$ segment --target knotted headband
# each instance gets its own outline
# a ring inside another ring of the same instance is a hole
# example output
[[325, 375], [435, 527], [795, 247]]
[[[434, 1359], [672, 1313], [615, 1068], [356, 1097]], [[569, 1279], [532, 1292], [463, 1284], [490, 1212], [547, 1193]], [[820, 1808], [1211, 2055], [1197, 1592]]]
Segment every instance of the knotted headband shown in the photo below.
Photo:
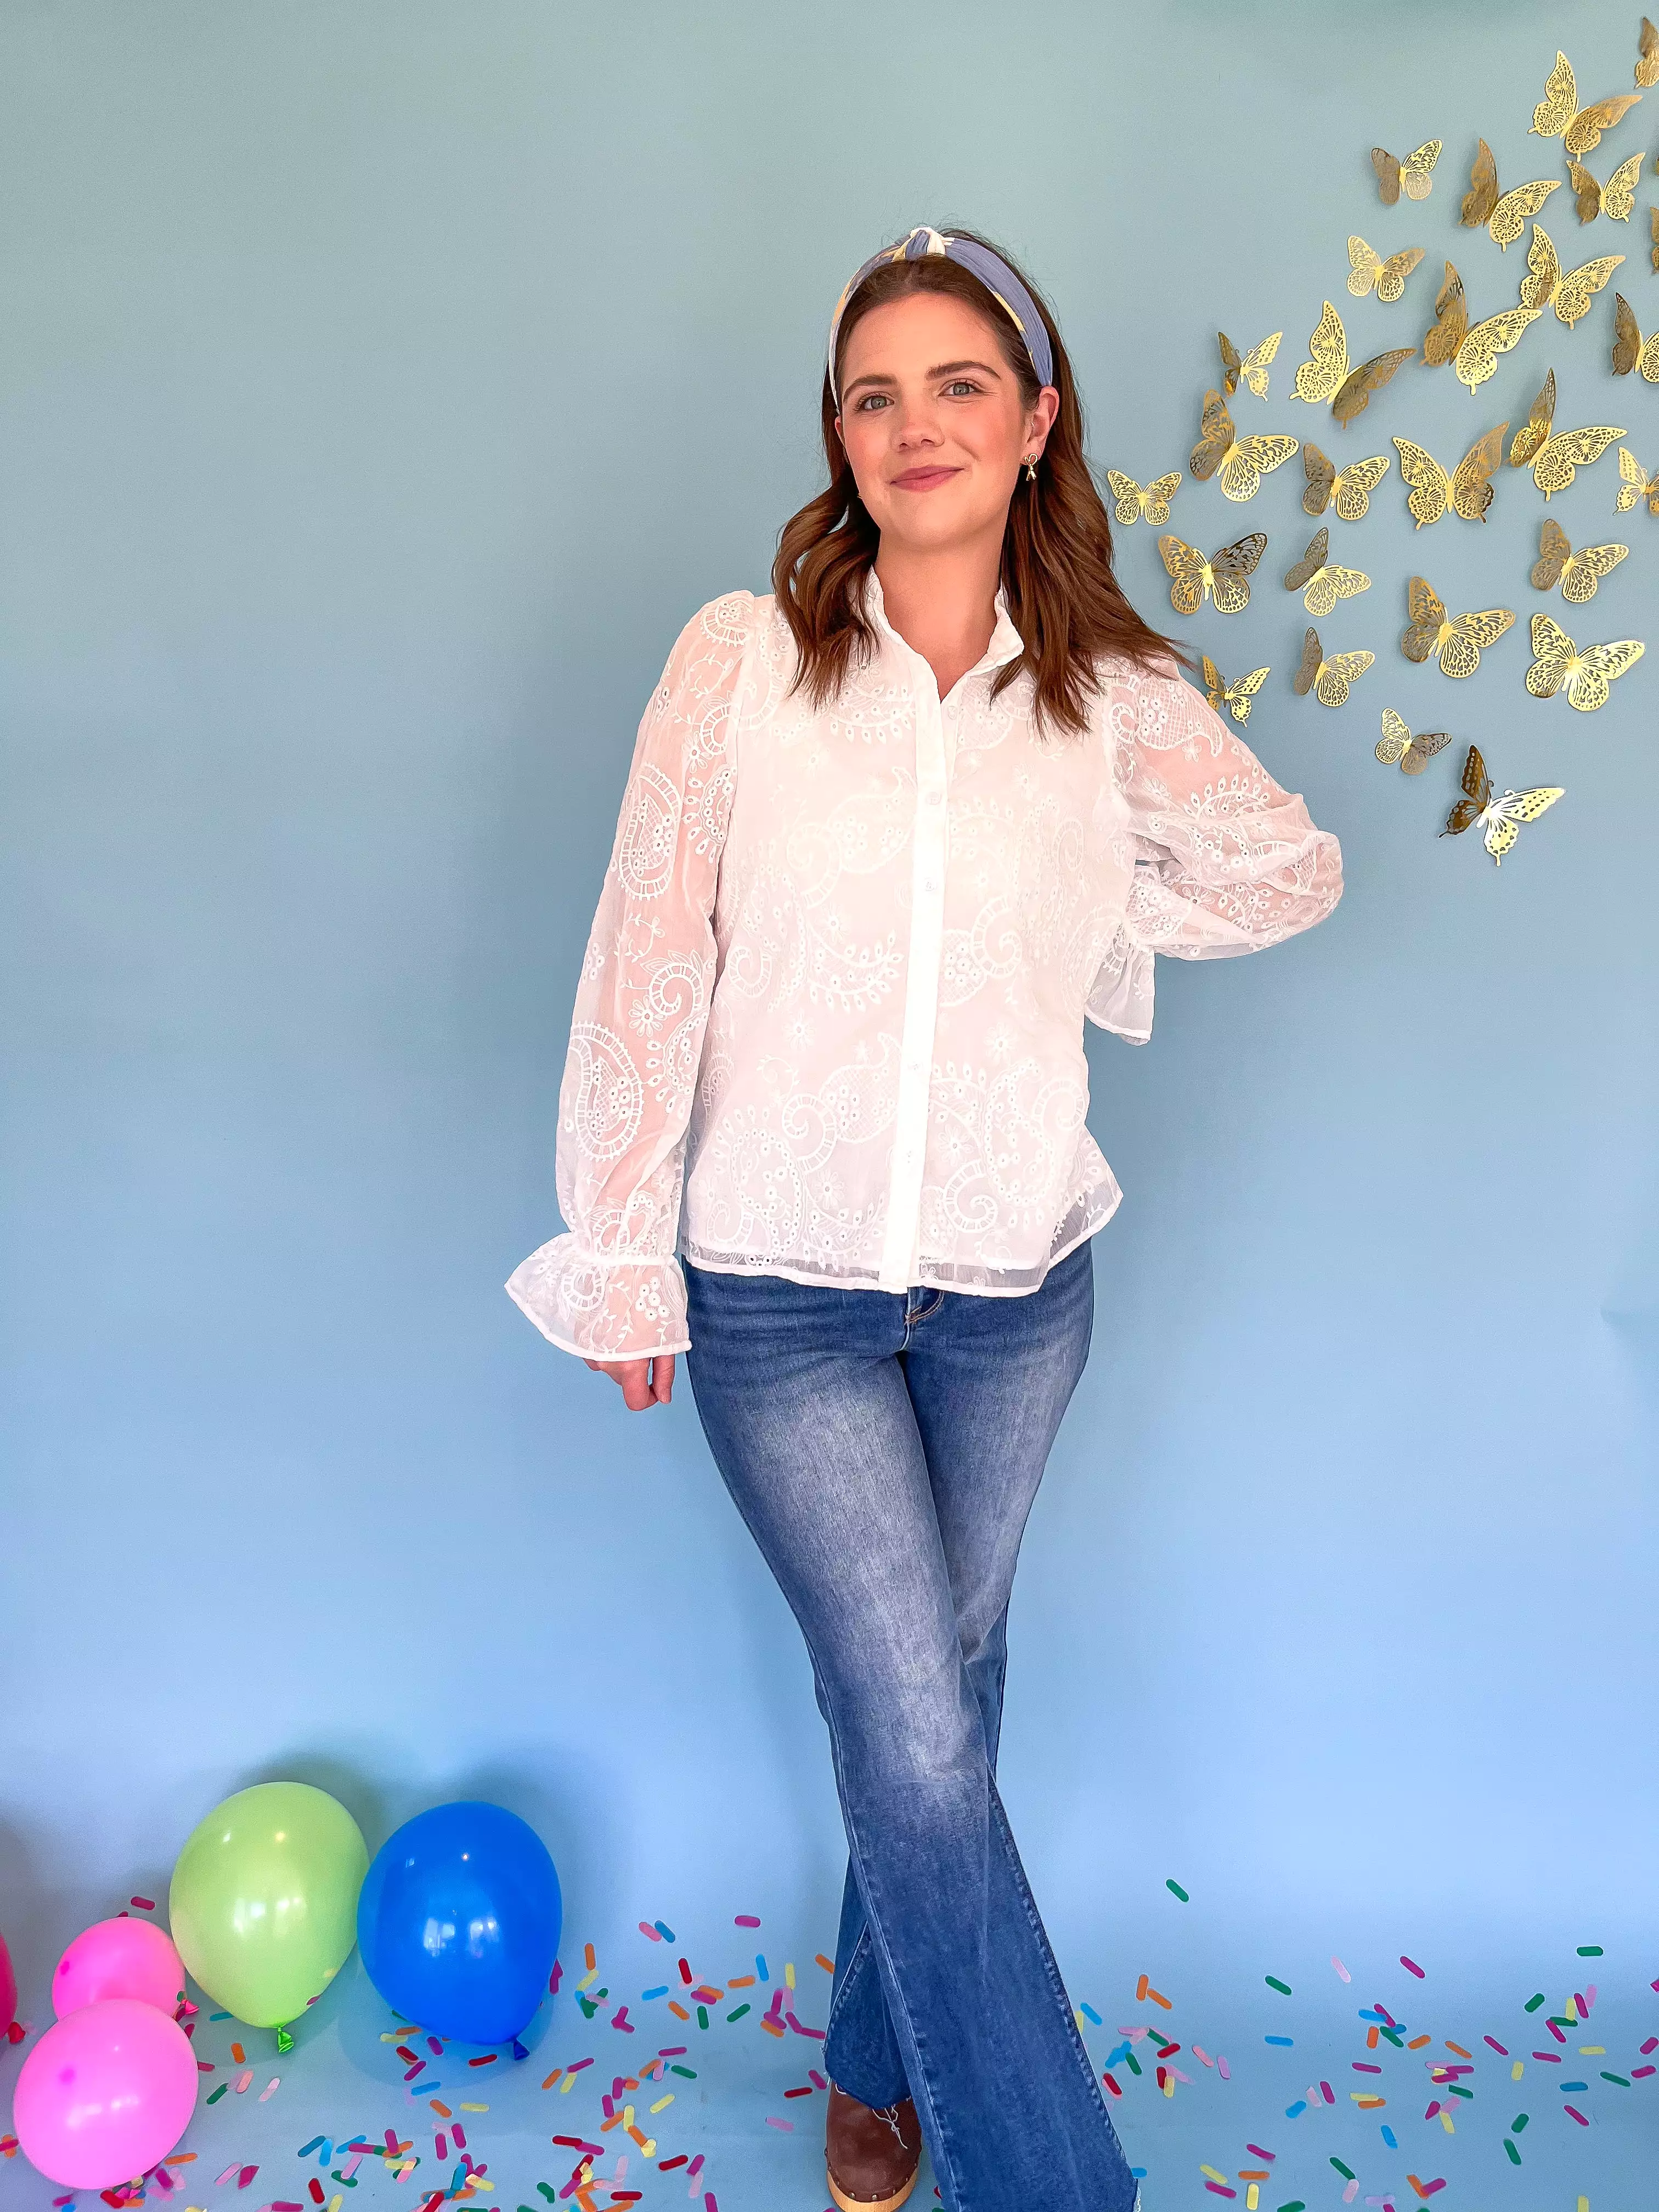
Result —
[[1046, 325], [1029, 291], [1008, 264], [992, 250], [970, 239], [943, 234], [927, 226], [916, 226], [903, 240], [868, 258], [844, 288], [836, 304], [830, 331], [827, 359], [832, 390], [838, 408], [841, 398], [836, 384], [836, 345], [842, 318], [848, 301], [865, 278], [881, 264], [933, 254], [944, 255], [969, 270], [985, 285], [1019, 331], [1042, 386], [1053, 385], [1052, 354]]

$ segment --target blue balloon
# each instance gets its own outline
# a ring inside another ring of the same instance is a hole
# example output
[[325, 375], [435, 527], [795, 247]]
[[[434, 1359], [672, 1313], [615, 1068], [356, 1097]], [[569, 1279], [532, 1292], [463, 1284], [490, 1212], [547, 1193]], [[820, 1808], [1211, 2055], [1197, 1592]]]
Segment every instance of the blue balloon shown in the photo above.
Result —
[[535, 2014], [554, 1966], [562, 1927], [562, 1898], [555, 1865], [542, 1840], [525, 1821], [502, 1808], [482, 1802], [461, 1802], [433, 1808], [406, 1822], [381, 1846], [362, 1885], [358, 1905], [357, 1938], [366, 1970], [378, 1992], [397, 2010], [436, 2034], [477, 2045], [503, 2043], [518, 2037]]

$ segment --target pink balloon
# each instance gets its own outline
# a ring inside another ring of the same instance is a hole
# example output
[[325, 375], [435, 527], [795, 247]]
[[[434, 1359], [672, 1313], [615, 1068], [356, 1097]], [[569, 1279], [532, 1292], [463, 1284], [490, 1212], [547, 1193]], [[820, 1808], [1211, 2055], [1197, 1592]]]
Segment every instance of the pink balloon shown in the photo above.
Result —
[[92, 1925], [71, 1942], [60, 1959], [53, 1978], [52, 2003], [58, 2020], [90, 2003], [112, 1997], [132, 1998], [173, 2014], [185, 1989], [185, 1968], [169, 1936], [151, 1923], [128, 1917], [106, 1920]]
[[15, 2089], [13, 2125], [25, 2155], [46, 2179], [72, 2189], [106, 2189], [147, 2171], [176, 2147], [194, 2112], [198, 2077], [192, 2046], [178, 2023], [158, 2008], [133, 1998], [107, 1998], [82, 2006], [46, 2031], [20, 2069]]
[[15, 2018], [18, 1995], [15, 1977], [3, 1934], [0, 1934], [0, 2034], [5, 2030]]

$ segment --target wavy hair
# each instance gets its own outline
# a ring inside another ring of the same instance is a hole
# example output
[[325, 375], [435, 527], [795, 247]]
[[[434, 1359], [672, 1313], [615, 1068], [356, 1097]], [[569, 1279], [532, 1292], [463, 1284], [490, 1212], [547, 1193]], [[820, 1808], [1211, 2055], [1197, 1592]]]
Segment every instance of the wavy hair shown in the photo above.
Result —
[[[1143, 668], [1191, 667], [1190, 656], [1147, 624], [1130, 605], [1115, 575], [1109, 518], [1085, 451], [1083, 412], [1072, 367], [1047, 303], [1023, 270], [1018, 270], [1048, 330], [1060, 404], [1032, 480], [1021, 472], [1010, 501], [1000, 570], [1009, 614], [1024, 642], [1023, 653], [996, 672], [992, 697], [1026, 670], [1035, 684], [1037, 720], [1075, 735], [1086, 729], [1088, 701], [1098, 688], [1097, 659], [1118, 655]], [[822, 432], [830, 485], [783, 526], [772, 568], [773, 590], [797, 642], [799, 664], [789, 690], [805, 688], [815, 706], [837, 695], [854, 663], [868, 659], [878, 641], [861, 607], [864, 580], [875, 562], [880, 533], [863, 503], [836, 426], [836, 404], [827, 365], [821, 398]], [[975, 274], [941, 254], [882, 264], [866, 278], [846, 305], [837, 337], [835, 380], [839, 383], [851, 331], [871, 309], [915, 291], [951, 295], [974, 310], [988, 326], [1030, 410], [1042, 389], [1029, 356], [1008, 316]], [[994, 242], [953, 226], [954, 234], [976, 240], [1018, 267]]]

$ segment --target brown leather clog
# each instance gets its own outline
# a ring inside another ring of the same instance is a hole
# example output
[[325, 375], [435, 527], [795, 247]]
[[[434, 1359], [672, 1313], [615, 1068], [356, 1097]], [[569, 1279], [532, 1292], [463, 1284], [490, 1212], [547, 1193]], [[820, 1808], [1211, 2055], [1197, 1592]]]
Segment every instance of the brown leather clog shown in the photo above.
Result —
[[919, 2172], [921, 2136], [913, 2101], [908, 2098], [880, 2111], [866, 2106], [830, 2082], [826, 2134], [827, 2179], [830, 2194], [842, 2212], [895, 2212], [912, 2193]]

